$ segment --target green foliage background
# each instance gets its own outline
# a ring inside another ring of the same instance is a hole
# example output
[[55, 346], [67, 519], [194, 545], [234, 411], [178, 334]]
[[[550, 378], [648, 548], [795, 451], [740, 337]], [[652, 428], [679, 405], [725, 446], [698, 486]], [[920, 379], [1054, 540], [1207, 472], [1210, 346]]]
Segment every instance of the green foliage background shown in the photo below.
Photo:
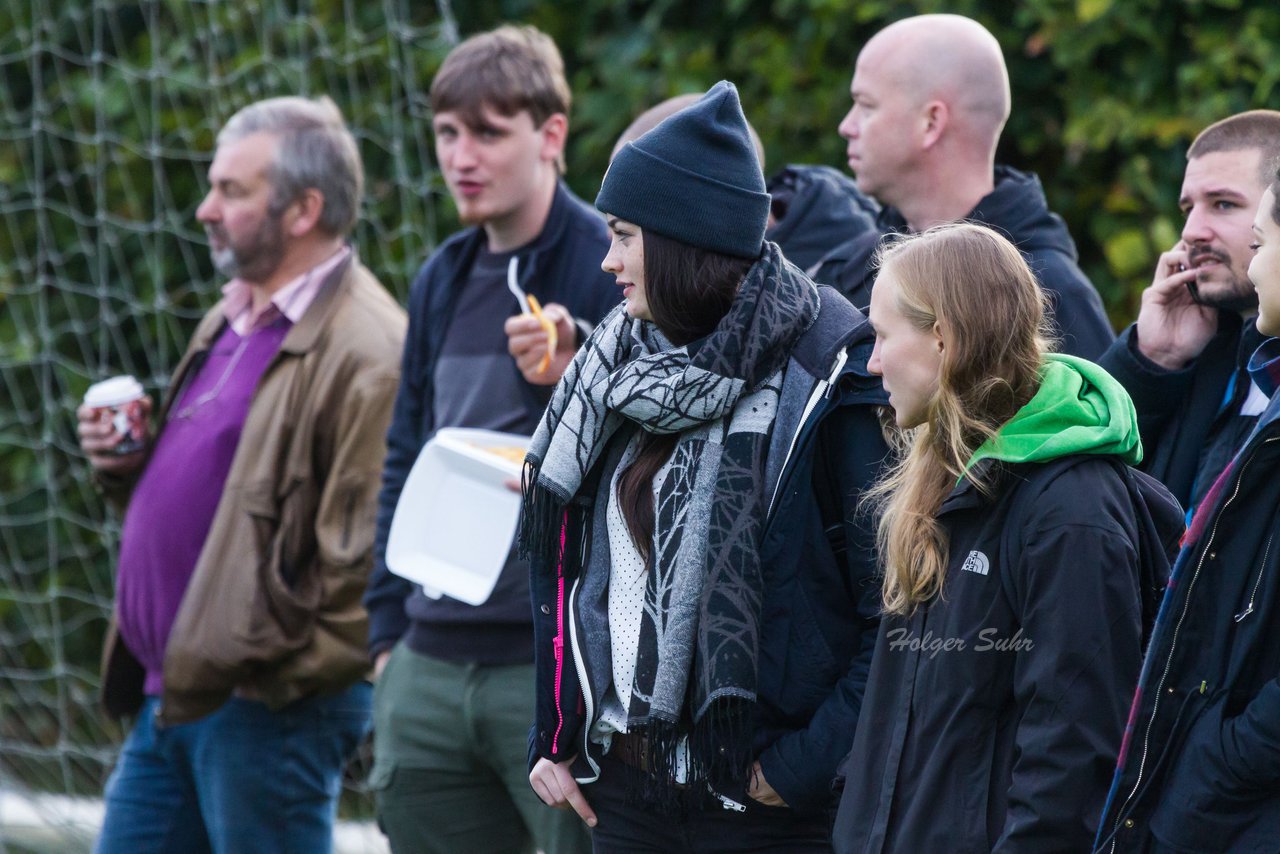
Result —
[[1280, 5], [1268, 0], [726, 0], [722, 3], [514, 0], [420, 3], [398, 0], [271, 0], [250, 4], [218, 0], [65, 0], [57, 5], [0, 0], [0, 649], [0, 774], [52, 791], [96, 790], [118, 734], [93, 709], [97, 652], [111, 593], [110, 560], [118, 527], [95, 496], [76, 446], [72, 411], [90, 380], [130, 371], [159, 393], [199, 314], [217, 297], [216, 285], [194, 216], [217, 127], [239, 106], [258, 97], [297, 92], [333, 95], [357, 131], [369, 176], [364, 220], [356, 239], [363, 258], [403, 300], [413, 268], [457, 223], [433, 164], [425, 89], [454, 39], [508, 21], [534, 23], [561, 44], [574, 91], [568, 180], [584, 198], [593, 197], [614, 139], [636, 113], [669, 95], [702, 90], [724, 76], [736, 82], [774, 168], [790, 161], [842, 165], [844, 145], [834, 130], [848, 106], [848, 81], [859, 45], [887, 22], [918, 12], [956, 12], [976, 18], [996, 33], [1010, 66], [1015, 108], [999, 152], [1003, 161], [1041, 174], [1052, 206], [1065, 217], [1117, 327], [1131, 320], [1157, 254], [1175, 242], [1180, 225], [1176, 203], [1187, 145], [1199, 128], [1234, 111], [1280, 105]]

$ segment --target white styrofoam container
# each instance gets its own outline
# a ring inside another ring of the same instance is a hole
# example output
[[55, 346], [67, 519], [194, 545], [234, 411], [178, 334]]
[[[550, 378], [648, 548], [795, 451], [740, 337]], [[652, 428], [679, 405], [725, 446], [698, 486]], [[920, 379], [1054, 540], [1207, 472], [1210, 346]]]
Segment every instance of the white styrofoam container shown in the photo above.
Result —
[[422, 586], [429, 597], [446, 595], [474, 606], [488, 600], [505, 564], [517, 528], [522, 498], [506, 484], [520, 477], [522, 465], [487, 451], [483, 447], [528, 447], [529, 436], [474, 429], [450, 428], [439, 430], [421, 452], [404, 484], [389, 532], [386, 553], [387, 567], [393, 572]]

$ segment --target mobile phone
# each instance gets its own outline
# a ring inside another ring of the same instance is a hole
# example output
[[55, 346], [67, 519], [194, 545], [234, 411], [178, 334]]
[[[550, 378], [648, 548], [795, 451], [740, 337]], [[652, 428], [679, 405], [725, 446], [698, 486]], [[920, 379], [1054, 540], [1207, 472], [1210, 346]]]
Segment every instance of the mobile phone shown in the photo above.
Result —
[[1205, 305], [1198, 288], [1198, 284], [1196, 278], [1192, 277], [1186, 284], [1187, 289], [1194, 303]]

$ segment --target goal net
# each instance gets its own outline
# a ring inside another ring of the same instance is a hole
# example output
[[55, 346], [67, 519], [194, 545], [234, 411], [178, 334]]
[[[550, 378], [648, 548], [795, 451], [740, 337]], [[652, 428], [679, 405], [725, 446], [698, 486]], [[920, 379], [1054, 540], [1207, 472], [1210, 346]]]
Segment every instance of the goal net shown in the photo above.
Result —
[[457, 36], [447, 0], [431, 4], [397, 0], [62, 0], [0, 0], [0, 790], [67, 795], [99, 794], [121, 736], [96, 705], [98, 657], [112, 594], [112, 564], [120, 528], [94, 490], [75, 436], [74, 411], [89, 383], [120, 372], [134, 374], [154, 397], [162, 390], [199, 317], [217, 297], [218, 285], [194, 211], [204, 191], [216, 130], [237, 108], [257, 99], [284, 94], [329, 95], [339, 104], [358, 139], [367, 174], [366, 198], [355, 242], [362, 259], [403, 301], [412, 272], [436, 241], [435, 202], [443, 189], [432, 167], [426, 89], [432, 72]]

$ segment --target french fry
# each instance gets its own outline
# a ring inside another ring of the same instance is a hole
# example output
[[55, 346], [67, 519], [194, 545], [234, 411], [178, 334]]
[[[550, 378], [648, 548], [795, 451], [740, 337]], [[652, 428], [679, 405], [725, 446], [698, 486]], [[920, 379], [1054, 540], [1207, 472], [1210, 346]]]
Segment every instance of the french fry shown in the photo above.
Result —
[[515, 445], [507, 446], [501, 446], [485, 445], [475, 442], [471, 442], [470, 444], [480, 450], [496, 455], [516, 464], [522, 465], [527, 454], [527, 447]]
[[545, 315], [539, 302], [535, 296], [530, 293], [527, 297], [531, 313], [538, 321], [548, 336], [548, 348], [537, 368], [538, 373], [545, 373], [549, 367], [551, 358], [558, 346], [558, 334], [556, 324]]

